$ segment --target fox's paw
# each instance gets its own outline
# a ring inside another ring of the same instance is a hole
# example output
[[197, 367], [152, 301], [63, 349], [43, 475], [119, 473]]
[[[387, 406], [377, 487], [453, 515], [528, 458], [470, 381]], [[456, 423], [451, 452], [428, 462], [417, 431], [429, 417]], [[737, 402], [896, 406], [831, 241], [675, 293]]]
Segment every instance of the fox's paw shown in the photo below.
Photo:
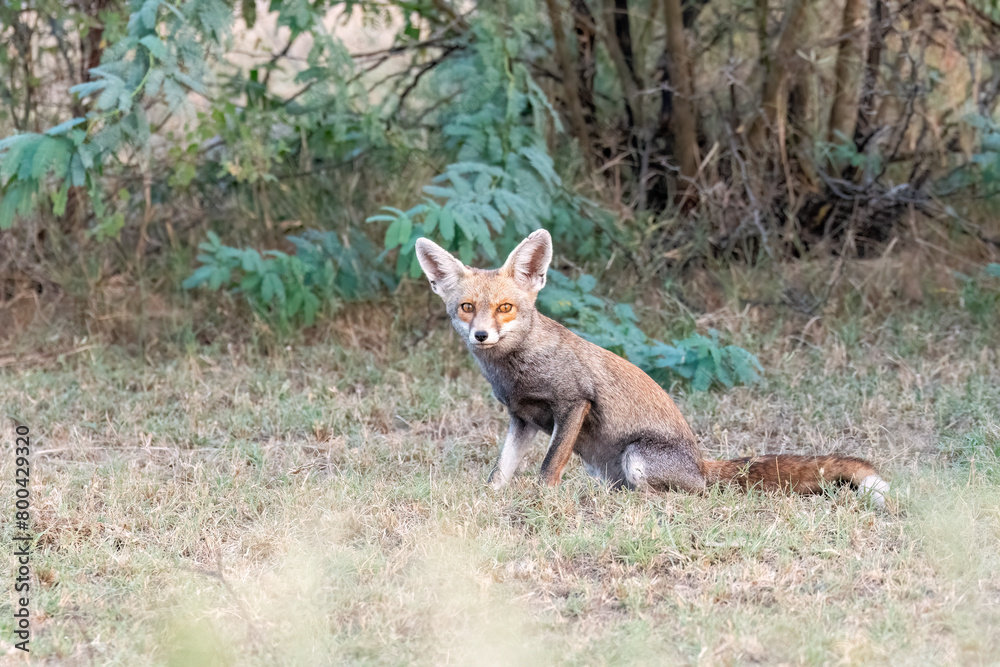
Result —
[[508, 481], [502, 473], [498, 469], [494, 469], [490, 475], [487, 483], [489, 487], [495, 490], [499, 490], [503, 488], [507, 485]]
[[561, 481], [561, 474], [555, 473], [545, 473], [541, 473], [539, 478], [543, 485], [551, 487], [555, 487], [560, 485]]

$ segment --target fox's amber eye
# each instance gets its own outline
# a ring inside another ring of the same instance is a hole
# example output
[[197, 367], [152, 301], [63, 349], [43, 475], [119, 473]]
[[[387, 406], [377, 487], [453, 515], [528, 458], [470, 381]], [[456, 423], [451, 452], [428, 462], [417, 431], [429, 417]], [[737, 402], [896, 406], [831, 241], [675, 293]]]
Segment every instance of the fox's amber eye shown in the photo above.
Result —
[[513, 307], [512, 304], [508, 303], [504, 303], [498, 307], [498, 311], [502, 313], [506, 313], [511, 311]]
[[463, 312], [469, 313], [474, 311], [474, 305], [471, 303], [466, 302], [461, 304], [460, 307]]

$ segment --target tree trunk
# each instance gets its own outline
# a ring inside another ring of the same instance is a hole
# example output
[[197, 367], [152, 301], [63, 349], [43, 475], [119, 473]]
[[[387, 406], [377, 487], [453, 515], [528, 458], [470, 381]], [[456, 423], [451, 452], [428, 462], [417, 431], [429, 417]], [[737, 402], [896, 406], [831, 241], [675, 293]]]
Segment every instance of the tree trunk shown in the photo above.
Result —
[[636, 74], [633, 49], [632, 47], [630, 19], [628, 0], [614, 0], [613, 23], [615, 37], [619, 44], [622, 52], [625, 64], [634, 79], [638, 81]]
[[[622, 25], [618, 18], [619, 4], [623, 0], [604, 0], [605, 14], [611, 17], [613, 25], [610, 30], [606, 28], [600, 32], [607, 48], [624, 92], [626, 111], [629, 127], [633, 133], [646, 131], [645, 120], [637, 83], [634, 73], [630, 67], [630, 61], [623, 48], [617, 32]], [[628, 17], [626, 13], [624, 26], [627, 31]], [[627, 42], [631, 50], [630, 37]]]
[[596, 105], [594, 91], [594, 84], [596, 72], [596, 53], [595, 49], [596, 25], [594, 18], [584, 0], [571, 0], [574, 18], [574, 29], [577, 40], [577, 66], [579, 89], [578, 98], [581, 102], [584, 122], [589, 132], [593, 132], [593, 128], [596, 123]]
[[863, 78], [863, 63], [865, 40], [864, 26], [868, 12], [867, 0], [846, 0], [841, 31], [847, 35], [840, 45], [835, 70], [835, 93], [830, 116], [828, 141], [835, 143], [853, 139], [857, 120], [858, 104]]
[[111, 0], [94, 0], [88, 4], [82, 6], [88, 16], [94, 21], [89, 27], [85, 37], [81, 37], [81, 81], [91, 81], [90, 70], [99, 66], [104, 51], [103, 40], [105, 26], [101, 21], [101, 13], [111, 5]]
[[562, 73], [564, 98], [572, 132], [586, 157], [589, 153], [587, 149], [587, 131], [579, 96], [579, 87], [578, 74], [575, 64], [572, 60], [563, 28], [562, 12], [557, 0], [545, 0], [553, 33], [556, 54]]
[[758, 66], [762, 76], [761, 80], [765, 82], [769, 79], [770, 73], [770, 51], [767, 36], [768, 12], [769, 11], [768, 0], [755, 0], [756, 33], [758, 44]]
[[883, 0], [872, 0], [870, 17], [868, 29], [868, 45], [862, 90], [858, 106], [857, 120], [854, 135], [855, 142], [859, 144], [865, 143], [873, 129], [878, 109], [876, 99], [876, 88], [879, 78], [879, 71], [887, 26], [887, 9]]
[[[789, 88], [787, 116], [788, 124], [786, 154], [783, 158], [794, 159], [806, 189], [816, 191], [820, 183], [815, 164], [815, 142], [826, 137], [825, 117], [821, 112], [820, 76], [814, 63], [801, 59], [790, 75], [794, 81]], [[820, 33], [820, 6], [815, 2], [806, 7], [801, 40], [803, 44], [815, 43]], [[795, 199], [794, 193], [795, 185], [791, 177], [792, 166], [785, 164], [790, 205]]]
[[[672, 112], [673, 100], [673, 90], [668, 63], [669, 56], [666, 49], [657, 62], [656, 70], [653, 74], [653, 81], [661, 88], [661, 104], [659, 122], [660, 130], [665, 132]], [[691, 29], [701, 11], [709, 0], [689, 0], [683, 3], [682, 22], [685, 32]]]
[[780, 109], [785, 107], [787, 92], [786, 77], [791, 61], [802, 39], [802, 31], [806, 13], [807, 0], [789, 0], [777, 45], [769, 61], [770, 65], [763, 83], [761, 101], [761, 113], [751, 126], [749, 138], [751, 147], [758, 151], [764, 151], [769, 130], [773, 128]]
[[680, 164], [681, 176], [686, 179], [692, 179], [696, 176], [699, 162], [698, 153], [696, 119], [693, 101], [693, 85], [684, 29], [681, 0], [664, 0], [666, 31], [666, 52], [668, 56], [668, 70], [675, 93], [672, 115], [676, 154]]

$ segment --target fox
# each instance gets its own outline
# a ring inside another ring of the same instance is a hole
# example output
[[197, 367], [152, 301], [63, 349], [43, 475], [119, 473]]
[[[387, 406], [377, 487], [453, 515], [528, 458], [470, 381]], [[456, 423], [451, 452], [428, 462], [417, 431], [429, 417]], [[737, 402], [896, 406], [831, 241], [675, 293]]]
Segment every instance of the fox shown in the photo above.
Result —
[[574, 452], [579, 455], [588, 474], [616, 488], [705, 493], [709, 485], [734, 484], [745, 489], [816, 494], [833, 484], [847, 484], [879, 507], [883, 507], [890, 487], [868, 460], [847, 456], [766, 455], [717, 461], [704, 457], [695, 434], [668, 393], [644, 371], [623, 358], [580, 337], [536, 308], [536, 297], [544, 287], [553, 252], [551, 235], [541, 228], [521, 241], [498, 270], [471, 268], [427, 238], [417, 239], [414, 252], [433, 292], [442, 298], [453, 327], [464, 341], [499, 402], [505, 406], [510, 419], [507, 433], [487, 483], [496, 490], [510, 483], [539, 430], [550, 436], [540, 472], [542, 482], [551, 486], [558, 485]]

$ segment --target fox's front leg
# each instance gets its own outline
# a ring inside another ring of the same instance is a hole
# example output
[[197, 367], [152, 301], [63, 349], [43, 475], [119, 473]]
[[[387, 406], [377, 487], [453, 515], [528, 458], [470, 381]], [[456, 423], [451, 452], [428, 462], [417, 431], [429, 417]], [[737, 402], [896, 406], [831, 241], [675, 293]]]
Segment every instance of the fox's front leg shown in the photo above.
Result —
[[498, 461], [489, 478], [489, 484], [495, 489], [499, 489], [505, 486], [513, 477], [519, 465], [525, 454], [533, 436], [537, 433], [538, 428], [522, 420], [512, 414], [506, 438], [502, 446]]
[[563, 471], [571, 456], [585, 418], [589, 412], [591, 404], [588, 400], [575, 405], [557, 420], [552, 435], [548, 451], [542, 464], [541, 477], [547, 485], [554, 486], [559, 484]]

